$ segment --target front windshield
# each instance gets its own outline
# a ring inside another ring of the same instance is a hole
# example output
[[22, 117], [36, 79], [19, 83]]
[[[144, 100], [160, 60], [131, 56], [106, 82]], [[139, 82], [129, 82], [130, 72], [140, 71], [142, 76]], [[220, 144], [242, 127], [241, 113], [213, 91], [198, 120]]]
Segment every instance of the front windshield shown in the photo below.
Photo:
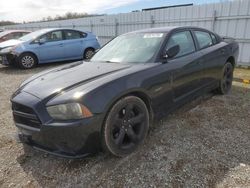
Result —
[[45, 33], [47, 30], [40, 30], [33, 32], [26, 35], [20, 38], [18, 39], [22, 41], [27, 41], [35, 39], [39, 36]]
[[116, 38], [103, 47], [102, 49], [95, 54], [91, 60], [91, 61], [96, 62], [105, 62], [128, 63], [145, 63], [152, 59], [160, 47], [161, 44], [163, 40], [164, 34], [162, 33], [129, 33], [131, 34], [122, 35]]

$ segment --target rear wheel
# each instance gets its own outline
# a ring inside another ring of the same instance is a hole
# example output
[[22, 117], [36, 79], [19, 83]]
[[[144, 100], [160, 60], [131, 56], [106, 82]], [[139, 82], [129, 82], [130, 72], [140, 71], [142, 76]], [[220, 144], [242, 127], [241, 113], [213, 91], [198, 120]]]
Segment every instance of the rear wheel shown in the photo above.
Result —
[[131, 153], [136, 150], [139, 145], [143, 142], [147, 134], [149, 127], [149, 114], [146, 106], [144, 102], [140, 98], [133, 96], [130, 96], [123, 98], [116, 103], [112, 108], [108, 114], [102, 131], [102, 142], [104, 150], [116, 156], [120, 157], [125, 156]]
[[30, 69], [36, 66], [38, 62], [37, 63], [37, 58], [35, 57], [36, 56], [30, 53], [23, 53], [25, 54], [21, 54], [19, 58], [19, 61], [18, 62], [20, 67], [24, 69]]
[[217, 90], [219, 94], [226, 94], [231, 90], [233, 78], [233, 72], [234, 68], [232, 64], [229, 62], [228, 62], [224, 65], [222, 73], [222, 79], [221, 77], [219, 88]]
[[92, 48], [87, 48], [84, 53], [84, 54], [83, 58], [89, 60], [87, 59], [91, 59], [95, 52], [96, 51]]

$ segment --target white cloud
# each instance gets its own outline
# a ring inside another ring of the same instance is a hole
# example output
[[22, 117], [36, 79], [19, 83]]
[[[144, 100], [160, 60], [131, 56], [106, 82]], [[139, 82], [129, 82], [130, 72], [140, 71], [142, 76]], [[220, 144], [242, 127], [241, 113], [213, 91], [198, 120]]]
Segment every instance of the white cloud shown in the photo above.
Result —
[[52, 16], [61, 15], [67, 12], [92, 13], [96, 13], [100, 14], [106, 12], [110, 9], [119, 7], [139, 1], [140, 0], [118, 0], [120, 1], [114, 0], [39, 0], [10, 0], [4, 1], [0, 0], [0, 20], [9, 20], [17, 22], [28, 21], [33, 21], [42, 19], [44, 17]]

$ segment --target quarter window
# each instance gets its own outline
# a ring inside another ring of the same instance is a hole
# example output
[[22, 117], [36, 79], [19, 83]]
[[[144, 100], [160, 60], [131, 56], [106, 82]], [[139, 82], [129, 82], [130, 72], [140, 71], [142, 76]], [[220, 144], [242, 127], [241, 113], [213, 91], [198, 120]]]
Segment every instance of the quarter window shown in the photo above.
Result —
[[198, 31], [194, 31], [196, 37], [200, 48], [201, 49], [208, 47], [214, 44], [213, 43], [213, 42], [211, 37], [209, 33], [208, 32]]
[[62, 31], [55, 31], [48, 33], [42, 36], [41, 39], [43, 39], [47, 42], [51, 42], [58, 41], [62, 40]]
[[185, 31], [183, 32], [179, 32], [175, 34], [174, 34], [169, 38], [166, 49], [167, 50], [176, 45], [179, 45], [180, 49], [179, 53], [174, 57], [178, 57], [189, 54], [195, 51], [195, 47], [193, 39], [190, 32], [189, 31]]
[[83, 37], [80, 32], [69, 30], [68, 31], [64, 31], [65, 35], [65, 39], [67, 40], [78, 39]]

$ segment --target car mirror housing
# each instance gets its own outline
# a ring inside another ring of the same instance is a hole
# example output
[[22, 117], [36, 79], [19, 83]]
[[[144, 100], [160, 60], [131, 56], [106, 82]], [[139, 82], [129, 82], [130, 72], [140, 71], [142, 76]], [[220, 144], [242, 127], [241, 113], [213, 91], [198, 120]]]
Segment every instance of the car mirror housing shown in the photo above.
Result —
[[164, 57], [166, 59], [175, 57], [180, 51], [180, 46], [178, 45], [176, 45], [170, 48], [165, 52]]

